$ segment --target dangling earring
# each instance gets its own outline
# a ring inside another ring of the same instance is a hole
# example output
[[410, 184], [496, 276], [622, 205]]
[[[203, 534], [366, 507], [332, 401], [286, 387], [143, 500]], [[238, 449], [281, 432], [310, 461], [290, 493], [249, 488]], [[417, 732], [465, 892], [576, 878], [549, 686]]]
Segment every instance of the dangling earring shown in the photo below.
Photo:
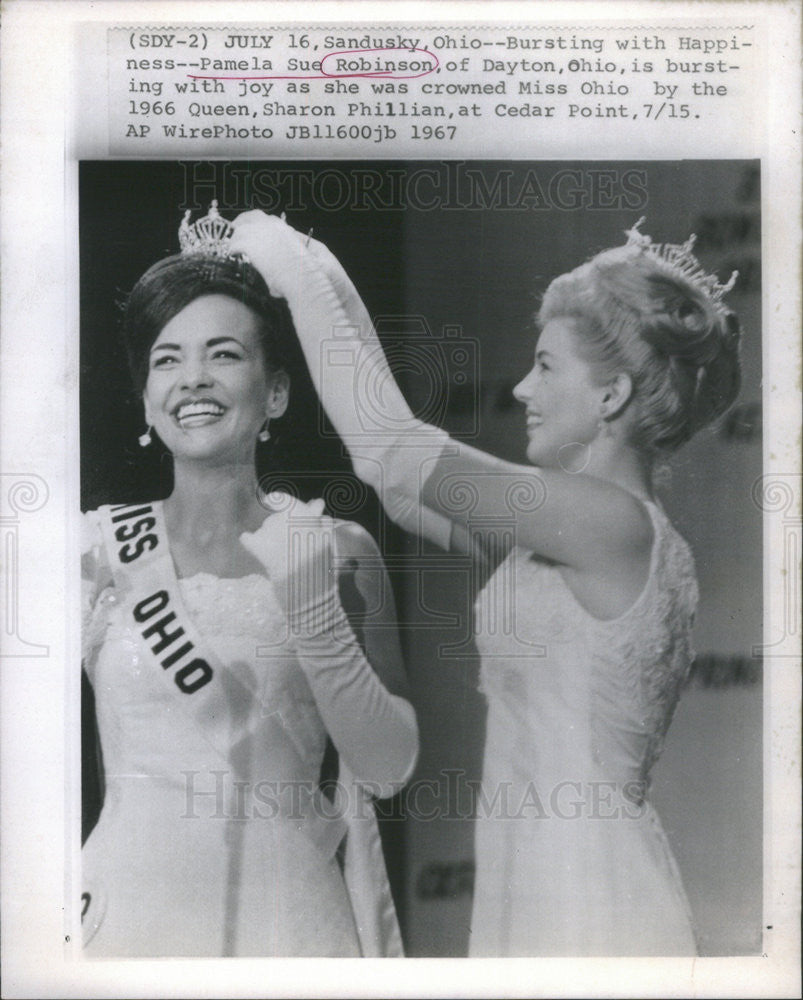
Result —
[[268, 441], [270, 439], [269, 424], [269, 418], [266, 418], [265, 422], [262, 428], [258, 434], [258, 440], [263, 443]]
[[139, 436], [138, 441], [139, 445], [144, 448], [149, 446], [152, 442], [151, 432], [152, 430], [152, 425], [148, 425], [146, 432]]
[[612, 434], [611, 424], [607, 421], [604, 414], [599, 417], [597, 424], [598, 437], [603, 438], [609, 438]]

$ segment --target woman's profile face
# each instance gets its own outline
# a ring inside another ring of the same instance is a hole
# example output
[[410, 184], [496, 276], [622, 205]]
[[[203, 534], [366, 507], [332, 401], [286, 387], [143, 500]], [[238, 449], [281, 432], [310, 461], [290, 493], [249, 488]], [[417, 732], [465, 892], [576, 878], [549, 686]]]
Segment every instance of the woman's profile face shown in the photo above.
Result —
[[535, 465], [579, 471], [577, 464], [588, 451], [583, 446], [590, 444], [598, 434], [604, 390], [596, 381], [594, 367], [579, 354], [575, 323], [570, 317], [557, 317], [547, 322], [537, 340], [534, 366], [530, 372], [514, 389], [515, 397], [526, 406], [527, 434], [527, 459]]
[[147, 420], [176, 459], [206, 460], [216, 463], [252, 460], [257, 436], [267, 416], [280, 416], [286, 406], [286, 379], [268, 372], [260, 342], [258, 317], [249, 307], [225, 295], [213, 294], [193, 300], [164, 326], [150, 349], [148, 375], [143, 395]]

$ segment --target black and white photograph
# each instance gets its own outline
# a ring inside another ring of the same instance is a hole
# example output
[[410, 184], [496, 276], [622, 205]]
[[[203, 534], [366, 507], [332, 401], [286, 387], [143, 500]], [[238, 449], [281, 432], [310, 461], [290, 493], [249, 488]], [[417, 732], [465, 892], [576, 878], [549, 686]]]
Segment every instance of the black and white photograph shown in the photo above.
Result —
[[800, 996], [801, 460], [801, 0], [507, 0], [483, 5], [457, 0], [274, 0], [6, 0], [0, 32], [0, 605], [1, 923], [2, 995], [15, 998], [351, 997], [791, 997]]
[[85, 162], [80, 165], [82, 499], [85, 516], [83, 934], [87, 956], [332, 956], [491, 957], [757, 954], [761, 949], [762, 825], [760, 168], [756, 162], [250, 162]]

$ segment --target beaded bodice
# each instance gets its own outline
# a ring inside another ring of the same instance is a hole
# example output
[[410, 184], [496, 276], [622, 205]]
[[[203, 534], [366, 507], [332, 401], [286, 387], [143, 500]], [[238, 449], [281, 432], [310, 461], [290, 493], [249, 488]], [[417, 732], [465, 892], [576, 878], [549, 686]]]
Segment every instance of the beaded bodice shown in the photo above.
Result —
[[[204, 572], [177, 581], [186, 611], [221, 665], [232, 750], [226, 764], [242, 770], [243, 734], [248, 734], [248, 773], [267, 780], [317, 780], [326, 740], [325, 730], [306, 677], [285, 640], [287, 622], [267, 577], [255, 573], [239, 578], [219, 578]], [[170, 777], [207, 759], [214, 766], [221, 765], [194, 726], [183, 725], [163, 687], [148, 676], [151, 670], [121, 610], [129, 595], [119, 593], [106, 567], [102, 538], [97, 525], [88, 520], [89, 544], [85, 544], [84, 571], [84, 662], [95, 690], [106, 774], [157, 773], [160, 759], [169, 761]]]

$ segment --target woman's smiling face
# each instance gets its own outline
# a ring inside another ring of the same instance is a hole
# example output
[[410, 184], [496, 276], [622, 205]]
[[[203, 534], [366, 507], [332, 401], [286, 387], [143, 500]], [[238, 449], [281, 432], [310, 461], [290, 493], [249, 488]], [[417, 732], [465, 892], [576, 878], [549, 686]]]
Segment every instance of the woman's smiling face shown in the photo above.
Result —
[[250, 308], [228, 296], [216, 294], [196, 298], [166, 324], [151, 347], [148, 376], [143, 395], [147, 420], [176, 459], [209, 460], [217, 463], [252, 459], [257, 435], [267, 416], [282, 415], [275, 408], [269, 412], [269, 400], [277, 378], [266, 366], [259, 335], [260, 319]]
[[597, 382], [595, 368], [580, 355], [574, 319], [558, 316], [546, 323], [537, 341], [534, 368], [514, 389], [515, 397], [526, 406], [528, 443], [527, 457], [534, 465], [580, 471], [575, 467], [599, 432], [599, 424], [604, 387]]

